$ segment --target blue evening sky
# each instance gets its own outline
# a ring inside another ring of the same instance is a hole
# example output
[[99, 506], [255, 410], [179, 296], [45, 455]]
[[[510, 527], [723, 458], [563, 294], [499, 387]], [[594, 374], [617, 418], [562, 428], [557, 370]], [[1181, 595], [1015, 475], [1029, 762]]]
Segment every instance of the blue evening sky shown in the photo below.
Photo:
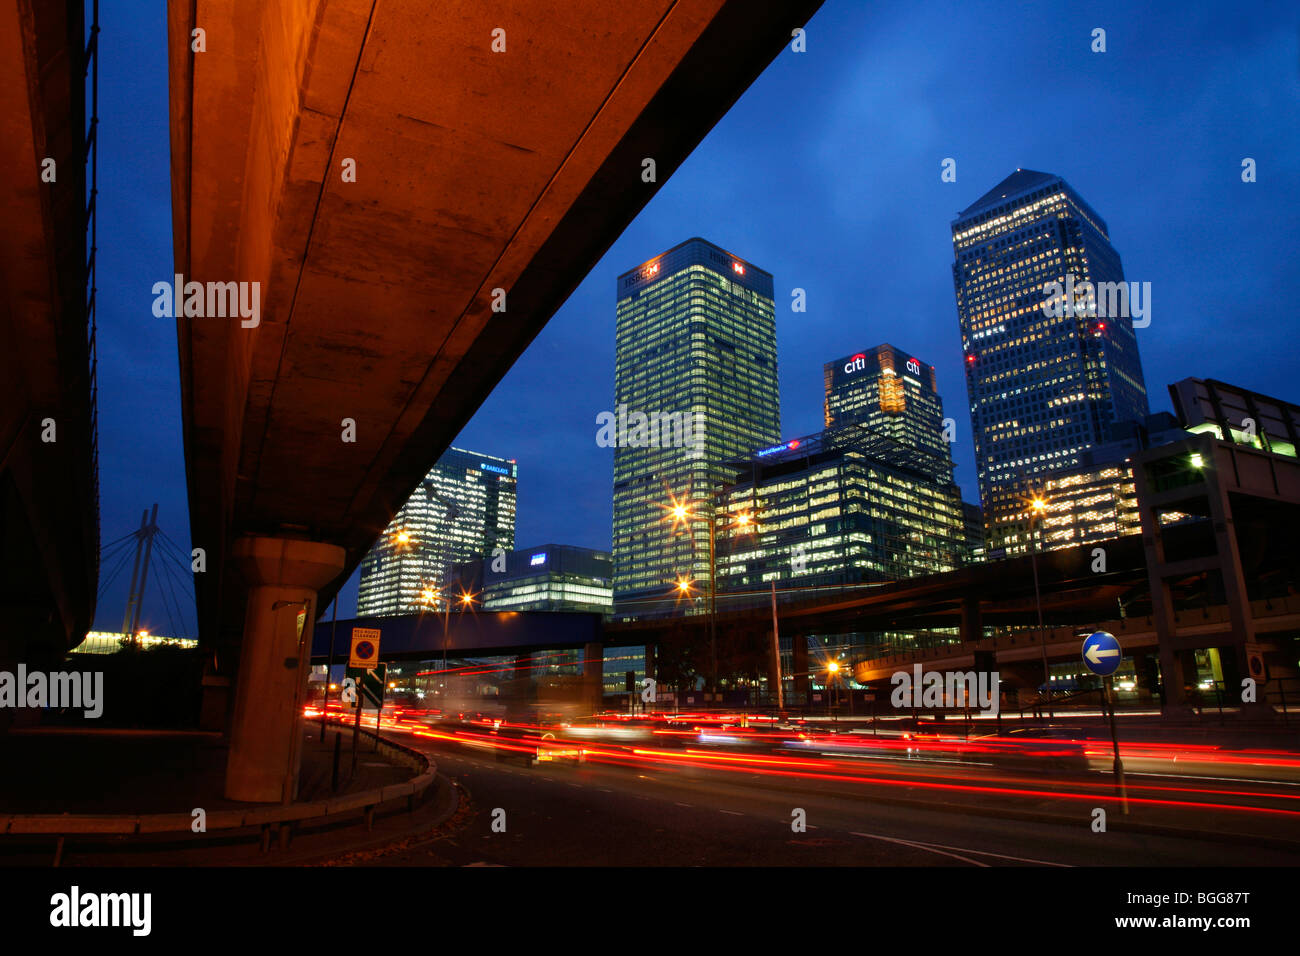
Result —
[[[1300, 15], [1292, 3], [1154, 3], [1139, 11], [1122, 2], [871, 3], [829, 0], [807, 26], [807, 53], [782, 52], [595, 266], [455, 441], [455, 445], [519, 460], [518, 545], [561, 543], [608, 549], [611, 532], [612, 450], [596, 446], [596, 414], [613, 407], [615, 278], [619, 273], [696, 234], [769, 270], [775, 277], [783, 436], [805, 435], [820, 428], [822, 363], [887, 341], [935, 365], [946, 414], [957, 420], [956, 477], [967, 500], [978, 501], [951, 270], [951, 218], [1019, 166], [1060, 174], [1105, 218], [1129, 280], [1152, 283], [1152, 323], [1137, 333], [1152, 411], [1170, 408], [1166, 385], [1187, 376], [1218, 378], [1292, 401], [1300, 400], [1293, 336], [1300, 202]], [[137, 527], [142, 509], [158, 500], [160, 526], [187, 551], [189, 541], [174, 321], [152, 317], [150, 285], [172, 271], [164, 4], [106, 0], [101, 4], [99, 260], [101, 510], [105, 543]], [[101, 628], [120, 625], [130, 568], [105, 587], [96, 619]], [[172, 630], [155, 591], [146, 600], [146, 617], [158, 633]], [[356, 575], [339, 598], [341, 617], [355, 608]], [[1258, 163], [1258, 182], [1242, 183], [1241, 162], [1248, 156]], [[957, 182], [941, 182], [941, 161], [957, 160]], [[806, 313], [789, 309], [795, 286], [807, 291]], [[1106, 53], [1092, 53], [1092, 30], [1106, 29]]]

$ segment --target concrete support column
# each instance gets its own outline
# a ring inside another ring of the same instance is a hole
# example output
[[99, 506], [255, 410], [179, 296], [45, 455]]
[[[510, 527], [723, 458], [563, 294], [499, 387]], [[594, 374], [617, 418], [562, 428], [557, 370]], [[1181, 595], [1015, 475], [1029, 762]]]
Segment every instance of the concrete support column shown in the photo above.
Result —
[[1250, 603], [1230, 502], [1225, 484], [1217, 466], [1224, 458], [1216, 455], [1214, 468], [1208, 469], [1207, 477], [1210, 517], [1214, 530], [1225, 598], [1232, 627], [1234, 642], [1240, 647], [1236, 654], [1245, 663], [1244, 645], [1255, 642], [1255, 623]]
[[583, 698], [592, 713], [599, 711], [603, 703], [603, 645], [599, 643], [589, 643], [584, 645], [583, 652]]
[[1167, 644], [1162, 644], [1159, 651], [1161, 681], [1164, 693], [1165, 714], [1190, 712], [1186, 689], [1188, 684], [1193, 681], [1196, 675], [1195, 652], [1175, 650]]
[[1162, 707], [1165, 716], [1184, 716], [1190, 712], [1186, 694], [1183, 661], [1173, 647], [1177, 629], [1171, 589], [1165, 574], [1166, 558], [1163, 530], [1159, 520], [1160, 509], [1151, 502], [1156, 493], [1149, 479], [1147, 465], [1152, 456], [1137, 458], [1132, 462], [1152, 608], [1152, 615], [1157, 638], [1163, 696]]
[[249, 536], [237, 540], [230, 556], [237, 561], [248, 592], [225, 789], [227, 799], [252, 802], [277, 802], [283, 799], [287, 783], [291, 796], [297, 789], [300, 724], [294, 703], [305, 693], [308, 648], [297, 631], [298, 614], [306, 608], [304, 635], [309, 642], [317, 610], [317, 591], [343, 571], [345, 556], [343, 549], [334, 545], [295, 539]]

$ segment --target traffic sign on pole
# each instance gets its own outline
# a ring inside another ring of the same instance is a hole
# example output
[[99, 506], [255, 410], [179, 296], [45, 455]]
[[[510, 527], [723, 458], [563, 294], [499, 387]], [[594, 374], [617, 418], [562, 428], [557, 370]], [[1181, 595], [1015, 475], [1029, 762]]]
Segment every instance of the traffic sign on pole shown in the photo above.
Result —
[[1109, 676], [1117, 670], [1122, 660], [1122, 651], [1118, 640], [1110, 633], [1103, 631], [1097, 631], [1088, 636], [1083, 642], [1082, 654], [1085, 665], [1094, 673], [1101, 676]]
[[358, 698], [367, 706], [381, 707], [384, 696], [386, 681], [387, 663], [379, 663], [370, 668], [354, 668], [350, 666], [345, 670], [345, 678], [353, 679]]
[[1123, 766], [1118, 743], [1113, 682], [1112, 676], [1122, 662], [1122, 650], [1118, 641], [1112, 633], [1097, 630], [1083, 641], [1082, 654], [1085, 665], [1094, 673], [1104, 677], [1103, 691], [1106, 711], [1108, 711], [1113, 750], [1113, 771], [1117, 792], [1124, 815], [1129, 813]]
[[352, 628], [351, 651], [348, 667], [359, 668], [373, 668], [379, 660], [379, 653], [380, 633], [379, 629], [365, 628]]

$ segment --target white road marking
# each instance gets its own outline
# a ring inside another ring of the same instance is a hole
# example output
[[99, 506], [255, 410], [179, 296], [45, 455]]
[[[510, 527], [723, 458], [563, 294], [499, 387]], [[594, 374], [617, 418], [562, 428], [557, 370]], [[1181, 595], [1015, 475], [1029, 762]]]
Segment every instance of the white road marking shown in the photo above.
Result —
[[[1027, 858], [968, 848], [914, 841], [909, 841], [886, 837], [877, 835], [853, 832], [854, 835], [900, 843], [937, 852], [951, 850], [1025, 863], [1063, 868], [1073, 868], [1070, 864]], [[977, 861], [965, 860], [979, 866], [987, 866]]]
[[739, 812], [722, 809], [720, 812], [732, 815], [743, 816], [744, 814]]
[[923, 850], [956, 859], [974, 866], [988, 868], [988, 864], [952, 853], [910, 841], [854, 831], [849, 831], [854, 835], [870, 839], [874, 839]]

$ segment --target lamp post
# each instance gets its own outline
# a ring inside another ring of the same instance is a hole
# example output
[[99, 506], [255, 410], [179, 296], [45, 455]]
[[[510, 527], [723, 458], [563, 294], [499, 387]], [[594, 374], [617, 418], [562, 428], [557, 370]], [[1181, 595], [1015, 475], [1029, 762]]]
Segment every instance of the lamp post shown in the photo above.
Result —
[[[443, 629], [442, 700], [444, 711], [446, 700], [446, 685], [448, 677], [449, 620], [451, 604], [450, 596], [443, 592], [447, 585], [437, 588], [426, 584], [420, 592], [422, 605], [427, 608], [431, 606], [441, 597], [443, 608], [441, 616]], [[475, 597], [473, 593], [462, 590], [458, 598], [461, 611], [473, 609]]]
[[[711, 662], [711, 693], [717, 694], [718, 677], [717, 669], [716, 626], [716, 537], [717, 523], [715, 511], [711, 503], [704, 516], [707, 523], [708, 532], [709, 606]], [[669, 509], [675, 525], [679, 521], [692, 529], [695, 516], [686, 505], [675, 502]], [[738, 528], [751, 529], [754, 520], [748, 513], [741, 513], [731, 519]], [[677, 585], [681, 592], [689, 593], [689, 581], [678, 580]], [[692, 533], [692, 550], [694, 547], [694, 537]]]
[[[832, 714], [833, 719], [837, 719], [838, 689], [834, 682], [835, 676], [839, 670], [839, 665], [837, 661], [831, 660], [827, 666], [827, 693], [828, 711]], [[836, 709], [832, 710], [831, 704], [833, 696], [836, 704]]]
[[1031, 541], [1030, 546], [1038, 624], [1044, 676], [1044, 687], [1047, 698], [1049, 719], [1054, 717], [1054, 711], [1051, 704], [1050, 670], [1046, 651], [1039, 581], [1036, 558], [1041, 538], [1041, 532], [1036, 536], [1035, 532], [1047, 507], [1047, 501], [1039, 495], [1035, 495], [1030, 504], [1030, 519]]

